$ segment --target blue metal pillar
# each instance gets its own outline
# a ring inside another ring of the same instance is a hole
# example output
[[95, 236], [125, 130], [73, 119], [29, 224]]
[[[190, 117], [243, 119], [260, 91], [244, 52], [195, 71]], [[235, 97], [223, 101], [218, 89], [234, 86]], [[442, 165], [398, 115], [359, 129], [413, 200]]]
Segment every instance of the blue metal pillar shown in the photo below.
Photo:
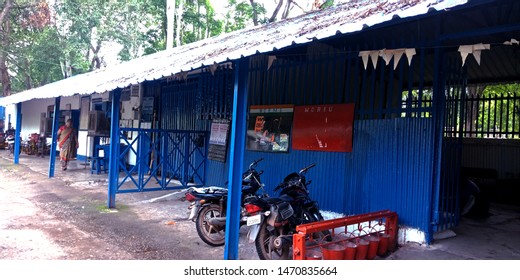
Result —
[[56, 158], [57, 138], [57, 133], [59, 124], [60, 106], [60, 102], [61, 98], [56, 96], [55, 100], [52, 131], [52, 142], [50, 150], [50, 154], [49, 169], [48, 177], [50, 178], [54, 177], [55, 165]]
[[115, 208], [115, 201], [117, 188], [119, 181], [119, 159], [120, 137], [119, 125], [120, 111], [120, 101], [121, 89], [118, 88], [112, 91], [111, 123], [110, 142], [109, 174], [108, 195], [108, 208]]
[[229, 182], [226, 229], [225, 244], [224, 259], [230, 260], [234, 260], [238, 259], [238, 248], [240, 221], [242, 177], [242, 173], [245, 145], [246, 123], [248, 88], [249, 58], [241, 58], [235, 65], [235, 76], [232, 121], [231, 142], [230, 151]]
[[430, 226], [426, 235], [426, 241], [429, 245], [433, 240], [433, 234], [437, 230], [439, 223], [439, 216], [441, 215], [440, 200], [442, 165], [443, 136], [444, 128], [444, 119], [445, 91], [444, 60], [445, 58], [444, 53], [439, 47], [435, 51], [434, 73], [433, 96], [433, 116], [435, 124], [434, 139], [434, 159], [433, 182], [433, 192], [431, 196], [432, 199], [430, 212], [432, 213], [431, 217]]
[[22, 120], [22, 103], [17, 103], [17, 109], [15, 135], [14, 157], [14, 164], [19, 164], [19, 158], [21, 146], [20, 136]]

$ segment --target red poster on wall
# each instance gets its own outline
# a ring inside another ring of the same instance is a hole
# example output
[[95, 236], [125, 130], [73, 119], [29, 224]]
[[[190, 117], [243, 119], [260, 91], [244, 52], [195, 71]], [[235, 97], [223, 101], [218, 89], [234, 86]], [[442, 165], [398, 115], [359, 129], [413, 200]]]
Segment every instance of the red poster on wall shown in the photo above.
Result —
[[308, 150], [338, 152], [352, 152], [352, 139], [354, 112], [355, 107], [353, 103], [348, 104], [332, 104], [328, 105], [294, 106], [294, 120], [292, 136], [292, 148], [295, 150]]

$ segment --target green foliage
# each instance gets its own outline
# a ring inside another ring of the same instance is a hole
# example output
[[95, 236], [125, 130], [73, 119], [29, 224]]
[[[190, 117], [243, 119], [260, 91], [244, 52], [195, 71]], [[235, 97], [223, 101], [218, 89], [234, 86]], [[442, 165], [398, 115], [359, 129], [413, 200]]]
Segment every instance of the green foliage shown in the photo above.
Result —
[[224, 28], [224, 32], [230, 32], [242, 29], [248, 26], [253, 26], [253, 18], [256, 11], [259, 24], [263, 24], [268, 23], [268, 19], [266, 16], [267, 12], [263, 4], [257, 3], [253, 8], [249, 1], [245, 1], [229, 0], [229, 3], [227, 7], [226, 20]]
[[[128, 0], [124, 1], [86, 0], [63, 0], [56, 3], [56, 10], [59, 15], [59, 28], [71, 49], [77, 50], [83, 55], [85, 60], [91, 61], [90, 69], [100, 67], [101, 58], [97, 57], [102, 47], [107, 43], [118, 42], [122, 47], [118, 54], [121, 60], [128, 60], [141, 56], [144, 50], [149, 53], [159, 50], [164, 32], [165, 18], [161, 16], [164, 12], [164, 1], [152, 0]], [[70, 59], [75, 56], [65, 58]]]
[[193, 0], [191, 1], [186, 1], [184, 8], [182, 19], [182, 25], [181, 32], [182, 44], [187, 44], [207, 38], [219, 35], [223, 32], [223, 21], [215, 18], [215, 11], [209, 0]]
[[[483, 92], [478, 105], [478, 116], [476, 120], [475, 119], [478, 131], [490, 132], [494, 132], [501, 136], [505, 132], [514, 132], [518, 133], [512, 138], [520, 138], [520, 84], [518, 83], [511, 84], [487, 85]], [[487, 134], [483, 134], [482, 136], [487, 136]]]
[[18, 36], [17, 44], [12, 48], [16, 50], [16, 55], [10, 56], [10, 61], [12, 65], [11, 69], [15, 74], [12, 80], [12, 87], [15, 92], [30, 88], [39, 86], [62, 79], [62, 73], [60, 65], [60, 59], [63, 55], [64, 50], [62, 47], [61, 41], [56, 29], [51, 26], [41, 30], [30, 32], [26, 31], [17, 34]]
[[334, 5], [334, 0], [326, 0], [324, 4], [322, 4], [321, 8], [324, 9], [331, 7]]
[[45, 1], [14, 1], [13, 6], [5, 23], [10, 25], [10, 29], [2, 29], [2, 37], [7, 39], [2, 48], [2, 54], [6, 55], [7, 65], [9, 69], [9, 73], [12, 92], [16, 92], [42, 85], [58, 80], [62, 78], [60, 63], [60, 59], [64, 49], [59, 35], [56, 29], [51, 23], [51, 16], [49, 8]]
[[[8, 34], [0, 34], [5, 38], [9, 37], [9, 44], [0, 50], [6, 55], [14, 92], [43, 85], [69, 76], [87, 72], [104, 65], [102, 54], [115, 55], [122, 61], [128, 60], [165, 49], [167, 24], [165, 0], [60, 0], [52, 1], [54, 10], [50, 8], [47, 0], [13, 0], [17, 9], [12, 9], [9, 18], [12, 29]], [[180, 36], [182, 45], [258, 24], [267, 23], [269, 18], [265, 6], [257, 1], [243, 0], [228, 0], [227, 11], [223, 18], [218, 18], [209, 0], [176, 0], [176, 5], [183, 3], [182, 17], [180, 23]], [[335, 1], [327, 0], [323, 7], [331, 6]], [[116, 42], [119, 49], [109, 49]]]

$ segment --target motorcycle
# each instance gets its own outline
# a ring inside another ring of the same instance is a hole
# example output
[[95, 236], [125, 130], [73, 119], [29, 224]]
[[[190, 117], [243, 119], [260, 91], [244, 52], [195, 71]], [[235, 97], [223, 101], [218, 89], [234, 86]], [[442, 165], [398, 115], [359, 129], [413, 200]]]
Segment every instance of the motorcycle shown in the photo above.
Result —
[[[275, 188], [275, 192], [280, 190], [280, 196], [276, 198], [259, 198], [252, 197], [247, 200], [245, 206], [248, 212], [247, 225], [251, 227], [248, 234], [249, 242], [254, 242], [259, 258], [263, 260], [284, 259], [290, 259], [290, 248], [292, 245], [292, 237], [297, 225], [325, 220], [320, 212], [317, 202], [311, 199], [309, 195], [308, 186], [311, 182], [306, 180], [305, 175], [308, 170], [316, 165], [312, 164], [302, 169], [297, 173], [292, 173], [285, 177], [284, 181]], [[315, 239], [324, 238], [330, 239], [330, 232], [327, 230], [316, 234]]]
[[[228, 189], [221, 187], [208, 187], [198, 188], [192, 187], [185, 194], [186, 200], [191, 202], [189, 207], [190, 211], [190, 215], [188, 219], [194, 221], [196, 225], [196, 229], [199, 236], [206, 244], [213, 246], [222, 246], [225, 242], [226, 210], [227, 205]], [[259, 172], [255, 169], [257, 165], [264, 158], [260, 158], [250, 164], [248, 170], [242, 174], [242, 205], [244, 201], [250, 197], [266, 196], [263, 194], [257, 194], [258, 190], [265, 186], [261, 183], [260, 176], [264, 171]], [[246, 215], [247, 211], [242, 207], [240, 226], [246, 224]]]

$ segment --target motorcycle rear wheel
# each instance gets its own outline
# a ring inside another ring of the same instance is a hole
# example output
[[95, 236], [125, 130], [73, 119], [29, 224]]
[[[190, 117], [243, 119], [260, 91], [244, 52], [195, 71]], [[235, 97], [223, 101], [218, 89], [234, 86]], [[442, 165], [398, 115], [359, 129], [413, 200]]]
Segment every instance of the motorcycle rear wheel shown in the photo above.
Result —
[[196, 229], [199, 236], [206, 244], [216, 247], [224, 245], [225, 241], [225, 227], [218, 226], [214, 226], [209, 224], [209, 220], [212, 218], [216, 218], [221, 216], [219, 206], [215, 204], [210, 204], [203, 207], [199, 212], [197, 216], [196, 223]]
[[269, 225], [264, 221], [260, 228], [258, 235], [255, 241], [256, 250], [258, 255], [261, 260], [290, 260], [290, 247], [284, 247], [280, 249], [274, 248], [274, 240], [282, 234], [280, 228], [276, 228], [276, 227], [269, 231]]

